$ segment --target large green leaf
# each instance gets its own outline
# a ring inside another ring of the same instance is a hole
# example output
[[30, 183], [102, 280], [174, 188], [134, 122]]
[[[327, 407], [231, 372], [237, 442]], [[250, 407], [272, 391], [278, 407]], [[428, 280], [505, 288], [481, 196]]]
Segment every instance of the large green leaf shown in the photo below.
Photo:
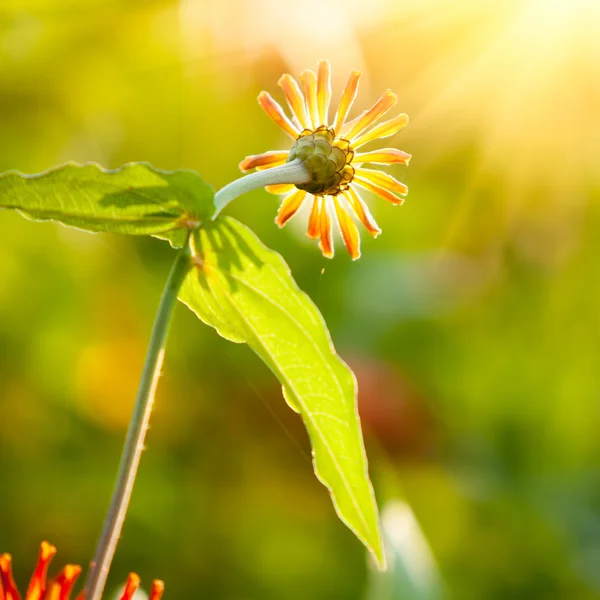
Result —
[[292, 408], [301, 414], [308, 431], [313, 448], [315, 474], [329, 489], [338, 514], [342, 520], [362, 541], [382, 565], [384, 561], [379, 529], [377, 508], [367, 470], [367, 466], [356, 403], [356, 383], [352, 371], [336, 354], [323, 319], [314, 304], [296, 285], [286, 264], [278, 254], [266, 248], [248, 228], [229, 218], [219, 218], [193, 234], [194, 267], [189, 273], [178, 296], [201, 320], [215, 328], [224, 337], [235, 342], [246, 342], [262, 359], [280, 380], [286, 399]]
[[156, 169], [146, 163], [129, 163], [116, 170], [106, 170], [96, 164], [90, 163], [83, 165], [68, 163], [57, 168], [36, 175], [25, 175], [14, 170], [0, 175], [0, 208], [16, 209], [27, 217], [38, 220], [52, 220], [86, 230], [141, 235], [149, 234], [168, 239], [175, 245], [185, 244], [185, 229], [211, 218], [214, 212], [213, 191], [195, 171], [181, 170], [168, 172]]

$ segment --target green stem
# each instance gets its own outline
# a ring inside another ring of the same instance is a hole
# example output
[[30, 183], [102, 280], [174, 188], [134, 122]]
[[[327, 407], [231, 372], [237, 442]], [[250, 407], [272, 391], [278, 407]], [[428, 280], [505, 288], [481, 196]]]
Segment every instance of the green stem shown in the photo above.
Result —
[[215, 194], [214, 201], [216, 208], [214, 218], [234, 199], [245, 193], [266, 185], [283, 184], [307, 184], [311, 179], [311, 173], [300, 159], [299, 158], [280, 166], [261, 171], [257, 171], [233, 181], [222, 188]]
[[143, 448], [164, 356], [166, 341], [179, 289], [190, 267], [190, 255], [187, 243], [185, 248], [179, 251], [168, 278], [156, 316], [136, 399], [122, 455], [118, 474], [111, 502], [88, 577], [85, 595], [86, 600], [100, 600], [120, 535], [130, 501]]

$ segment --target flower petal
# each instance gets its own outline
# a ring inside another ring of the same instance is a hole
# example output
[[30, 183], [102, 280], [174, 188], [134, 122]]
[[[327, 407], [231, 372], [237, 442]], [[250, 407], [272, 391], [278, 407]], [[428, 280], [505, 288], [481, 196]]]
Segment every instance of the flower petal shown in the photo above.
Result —
[[304, 201], [307, 195], [307, 192], [303, 190], [297, 190], [286, 197], [283, 200], [280, 206], [275, 222], [279, 227], [283, 227], [290, 218], [295, 215]]
[[391, 108], [397, 103], [397, 96], [390, 90], [386, 90], [379, 99], [369, 110], [365, 111], [348, 132], [344, 134], [344, 138], [351, 140], [361, 135], [366, 129], [380, 118]]
[[132, 600], [134, 594], [138, 588], [140, 584], [140, 579], [138, 575], [134, 573], [130, 573], [127, 579], [124, 591], [119, 600]]
[[310, 216], [308, 220], [308, 229], [305, 234], [312, 240], [318, 240], [320, 235], [319, 230], [321, 214], [321, 196], [313, 196], [313, 203], [312, 208], [310, 212]]
[[151, 592], [150, 593], [149, 600], [161, 600], [164, 590], [164, 585], [163, 581], [159, 580], [154, 580], [152, 584]]
[[340, 132], [344, 124], [358, 91], [359, 81], [362, 73], [353, 69], [349, 77], [343, 92], [334, 121], [333, 128], [335, 132]]
[[286, 161], [282, 161], [274, 163], [268, 165], [260, 166], [256, 166], [256, 171], [263, 171], [271, 169], [275, 167], [281, 166], [285, 164]]
[[269, 93], [264, 91], [259, 94], [258, 99], [259, 104], [273, 121], [285, 132], [293, 139], [296, 140], [300, 133], [300, 131], [288, 118], [285, 114], [281, 106], [273, 99]]
[[20, 600], [20, 596], [15, 583], [12, 572], [12, 559], [11, 554], [4, 554], [0, 555], [0, 586], [4, 592], [6, 600]]
[[355, 117], [349, 121], [345, 122], [340, 131], [340, 135], [342, 138], [346, 138], [346, 135], [357, 122], [365, 115], [367, 111], [365, 110], [360, 114]]
[[358, 136], [353, 143], [353, 147], [357, 148], [367, 143], [376, 139], [380, 139], [392, 136], [406, 126], [409, 121], [409, 117], [404, 112], [391, 119], [378, 125], [369, 131]]
[[381, 230], [372, 216], [368, 207], [354, 186], [350, 186], [348, 190], [344, 192], [344, 196], [348, 202], [357, 217], [373, 237], [376, 238], [381, 232]]
[[320, 236], [319, 246], [321, 249], [324, 256], [331, 259], [334, 255], [331, 217], [329, 213], [329, 197], [324, 197], [322, 201], [319, 232]]
[[289, 151], [270, 151], [257, 155], [251, 155], [246, 157], [239, 165], [240, 170], [244, 172], [257, 167], [266, 167], [270, 168], [285, 163], [289, 154]]
[[291, 111], [298, 121], [302, 129], [309, 128], [309, 122], [303, 95], [295, 79], [290, 74], [284, 74], [280, 79], [278, 84], [283, 90]]
[[408, 192], [408, 187], [403, 183], [397, 180], [387, 173], [382, 171], [358, 168], [356, 171], [356, 175], [364, 180], [367, 180], [374, 184], [382, 187], [394, 192], [397, 192], [402, 195], [406, 195]]
[[265, 186], [265, 190], [272, 194], [279, 195], [286, 194], [293, 191], [297, 187], [292, 184], [274, 184]]
[[56, 553], [56, 548], [44, 540], [41, 544], [37, 563], [33, 574], [30, 581], [26, 595], [26, 600], [41, 600], [45, 595], [47, 584], [47, 573], [49, 564]]
[[354, 182], [355, 180], [356, 184], [390, 202], [396, 205], [401, 204], [404, 200], [398, 197], [394, 194], [388, 190], [372, 183], [359, 177], [355, 177]]
[[400, 150], [393, 148], [385, 148], [374, 151], [354, 154], [353, 163], [372, 163], [376, 164], [387, 165], [399, 163], [407, 166], [412, 156]]
[[82, 570], [79, 565], [66, 565], [58, 575], [50, 582], [47, 593], [43, 600], [69, 600], [73, 588]]
[[314, 72], [310, 70], [306, 70], [301, 75], [301, 80], [303, 85], [306, 102], [308, 110], [308, 116], [310, 121], [311, 129], [316, 129], [318, 126], [319, 119], [317, 95], [317, 77]]
[[354, 222], [343, 207], [340, 204], [339, 197], [334, 197], [333, 199], [339, 227], [344, 243], [353, 260], [360, 258], [360, 240], [358, 230]]
[[319, 126], [324, 125], [328, 126], [328, 115], [332, 92], [331, 91], [331, 84], [330, 65], [327, 60], [319, 61], [318, 68], [318, 81], [317, 92], [319, 121]]

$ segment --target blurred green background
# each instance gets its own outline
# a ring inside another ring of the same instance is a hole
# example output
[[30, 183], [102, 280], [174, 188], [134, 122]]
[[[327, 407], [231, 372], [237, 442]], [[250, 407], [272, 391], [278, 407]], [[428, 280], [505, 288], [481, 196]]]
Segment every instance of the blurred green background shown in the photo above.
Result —
[[[246, 155], [289, 146], [287, 140], [257, 106], [255, 96], [264, 88], [283, 100], [276, 80], [286, 71], [295, 75], [324, 57], [332, 60], [335, 99], [352, 67], [366, 73], [355, 111], [366, 108], [389, 86], [413, 121], [389, 143], [414, 155], [411, 167], [394, 171], [411, 189], [403, 208], [372, 198], [369, 203], [384, 233], [375, 241], [363, 234], [363, 257], [353, 264], [339, 243], [337, 257], [329, 262], [304, 235], [302, 222], [274, 227], [277, 198], [257, 190], [226, 209], [285, 257], [298, 281], [324, 313], [339, 353], [355, 368], [372, 476], [397, 564], [397, 585], [370, 572], [363, 548], [336, 518], [326, 490], [313, 477], [308, 441], [299, 418], [286, 407], [275, 379], [247, 348], [226, 343], [182, 306], [178, 306], [146, 452], [109, 584], [116, 587], [132, 569], [148, 584], [154, 576], [166, 580], [166, 598], [208, 598], [222, 600], [416, 600], [422, 598], [600, 600], [600, 44], [600, 7], [595, 0], [303, 0], [297, 3], [281, 0], [2, 0], [0, 7], [0, 169], [37, 172], [68, 160], [97, 161], [107, 168], [142, 159], [160, 168], [193, 168], [217, 188], [239, 175], [237, 164]], [[0, 213], [0, 550], [13, 553], [17, 579], [23, 588], [42, 538], [59, 546], [57, 563], [90, 561], [106, 510], [154, 314], [174, 252], [160, 240], [88, 234]]]

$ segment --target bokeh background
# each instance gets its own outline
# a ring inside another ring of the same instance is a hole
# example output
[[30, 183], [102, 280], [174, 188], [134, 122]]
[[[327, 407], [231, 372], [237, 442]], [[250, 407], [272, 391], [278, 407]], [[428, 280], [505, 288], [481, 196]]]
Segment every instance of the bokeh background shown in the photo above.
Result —
[[[335, 260], [325, 260], [297, 222], [281, 231], [273, 225], [278, 199], [258, 190], [227, 208], [288, 261], [297, 280], [324, 313], [338, 350], [356, 371], [368, 453], [395, 569], [384, 578], [371, 571], [362, 547], [337, 519], [326, 491], [313, 477], [308, 443], [301, 421], [284, 404], [277, 381], [246, 347], [226, 343], [181, 305], [177, 310], [147, 449], [110, 580], [113, 590], [130, 570], [167, 581], [167, 597], [248, 600], [600, 599], [600, 43], [600, 6], [596, 0], [229, 0], [2, 0], [0, 7], [0, 169], [37, 172], [68, 160], [97, 161], [110, 168], [141, 159], [163, 169], [194, 168], [217, 188], [238, 176], [237, 164], [245, 155], [288, 146], [288, 142], [258, 107], [254, 97], [264, 88], [282, 100], [276, 81], [286, 70], [295, 75], [327, 56], [333, 65], [335, 99], [352, 67], [366, 73], [356, 109], [364, 109], [389, 86], [413, 121], [390, 143], [414, 155], [411, 166], [394, 171], [411, 189], [401, 209], [371, 198], [372, 211], [385, 232], [375, 241], [363, 235], [363, 257], [353, 264], [339, 245]], [[174, 252], [162, 241], [85, 233], [0, 213], [0, 550], [13, 553], [18, 581], [24, 585], [42, 538], [60, 547], [57, 562], [89, 563], [106, 510], [154, 314]]]

